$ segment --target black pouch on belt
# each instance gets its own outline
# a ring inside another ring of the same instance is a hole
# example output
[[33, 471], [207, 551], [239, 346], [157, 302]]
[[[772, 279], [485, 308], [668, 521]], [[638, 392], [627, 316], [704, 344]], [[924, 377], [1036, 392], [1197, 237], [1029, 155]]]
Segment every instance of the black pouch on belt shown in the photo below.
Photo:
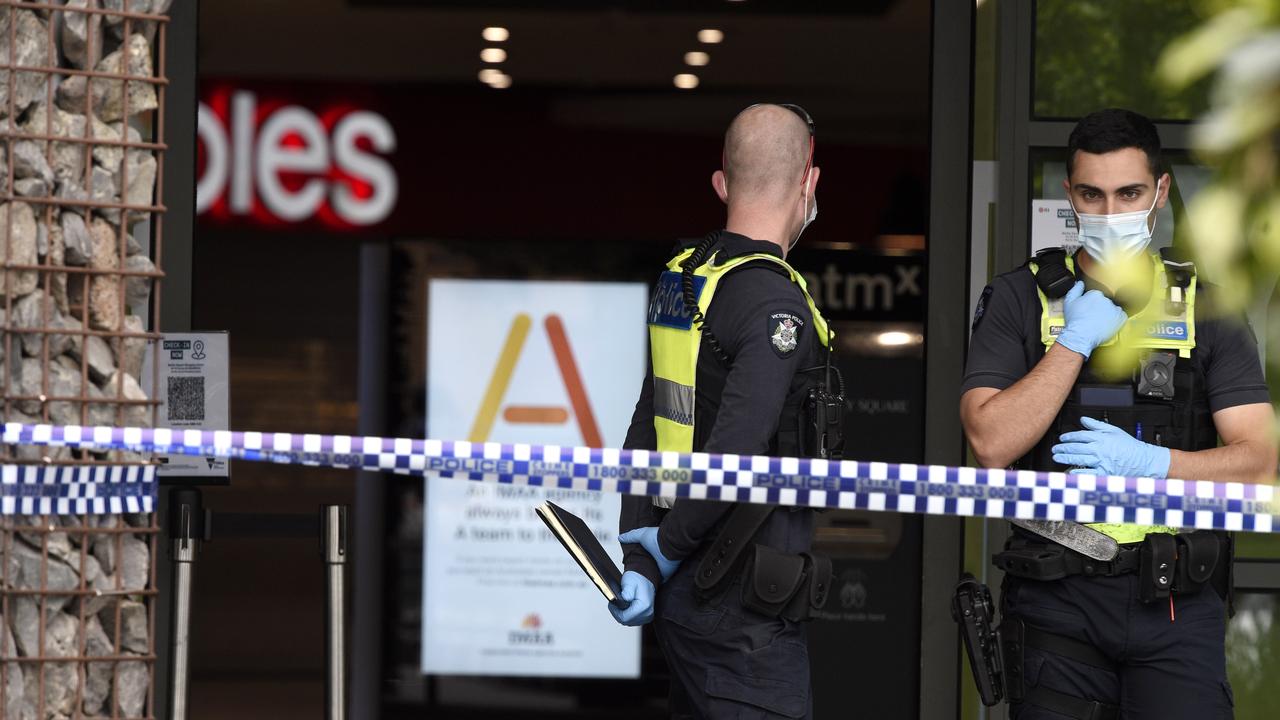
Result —
[[1177, 565], [1174, 577], [1173, 592], [1177, 594], [1193, 594], [1199, 591], [1212, 577], [1221, 556], [1221, 547], [1217, 533], [1204, 530], [1176, 535], [1177, 551]]
[[802, 584], [806, 577], [806, 558], [802, 555], [783, 553], [764, 545], [756, 544], [750, 560], [743, 588], [743, 604], [747, 608], [772, 617], [781, 617], [790, 602], [802, 589]]
[[833, 566], [830, 557], [809, 553], [802, 553], [806, 563], [806, 577], [800, 594], [794, 599], [789, 609], [783, 613], [790, 619], [799, 621], [811, 619], [815, 613], [825, 606], [833, 575]]
[[1143, 541], [1139, 553], [1139, 578], [1138, 587], [1139, 599], [1144, 603], [1151, 603], [1168, 597], [1173, 586], [1177, 552], [1177, 544], [1174, 536], [1166, 533], [1149, 533]]

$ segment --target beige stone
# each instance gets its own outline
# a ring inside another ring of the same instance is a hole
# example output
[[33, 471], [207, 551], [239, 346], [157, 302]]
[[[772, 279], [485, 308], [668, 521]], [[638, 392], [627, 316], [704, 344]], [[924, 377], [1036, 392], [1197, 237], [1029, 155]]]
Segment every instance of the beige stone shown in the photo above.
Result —
[[[16, 202], [0, 205], [0, 259], [5, 259], [5, 227], [9, 224], [8, 249], [7, 259], [12, 263], [33, 265], [37, 263], [38, 230], [31, 205]], [[7, 289], [15, 296], [22, 296], [33, 292], [38, 284], [38, 273], [33, 270], [15, 271], [0, 274], [0, 293]], [[12, 224], [10, 225], [10, 208], [12, 208]]]
[[[94, 78], [90, 83], [84, 76], [73, 76], [62, 82], [57, 91], [57, 106], [72, 112], [84, 112], [86, 86], [91, 94], [92, 111], [101, 119], [108, 122], [123, 119], [125, 111], [124, 81]], [[98, 72], [122, 73], [124, 51], [127, 46], [129, 56], [127, 70], [123, 71], [132, 76], [153, 77], [152, 50], [146, 35], [135, 33], [119, 49], [103, 58], [96, 67]], [[154, 85], [146, 82], [128, 81], [127, 112], [130, 116], [156, 109], [158, 104]]]
[[[91, 327], [102, 330], [117, 330], [121, 327], [124, 311], [121, 293], [121, 280], [119, 276], [109, 275], [99, 275], [93, 277], [90, 283], [89, 308], [89, 322]], [[90, 227], [91, 247], [90, 267], [103, 270], [114, 270], [119, 268], [120, 262], [119, 239], [116, 229], [103, 219], [94, 218]]]

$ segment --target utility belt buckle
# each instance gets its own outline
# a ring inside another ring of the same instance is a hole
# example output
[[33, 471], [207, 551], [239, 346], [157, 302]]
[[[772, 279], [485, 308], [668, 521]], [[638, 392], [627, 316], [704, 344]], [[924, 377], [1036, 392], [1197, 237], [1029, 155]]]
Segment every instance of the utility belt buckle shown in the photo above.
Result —
[[1054, 545], [1039, 547], [1028, 547], [1004, 550], [992, 556], [992, 565], [1012, 576], [1037, 581], [1045, 582], [1063, 579], [1069, 575], [1065, 555], [1067, 549]]
[[1011, 520], [1014, 525], [1094, 560], [1109, 562], [1113, 561], [1119, 552], [1119, 544], [1115, 539], [1097, 530], [1072, 521], [1022, 520]]

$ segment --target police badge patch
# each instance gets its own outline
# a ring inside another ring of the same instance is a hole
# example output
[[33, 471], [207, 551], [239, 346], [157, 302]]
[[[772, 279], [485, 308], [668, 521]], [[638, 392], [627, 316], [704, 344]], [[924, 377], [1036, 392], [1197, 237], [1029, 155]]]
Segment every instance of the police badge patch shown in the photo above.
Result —
[[778, 312], [770, 314], [767, 325], [767, 331], [771, 346], [779, 357], [787, 357], [797, 348], [799, 335], [804, 325], [804, 321], [792, 313]]
[[971, 326], [971, 332], [976, 331], [985, 314], [986, 308], [986, 304], [993, 292], [993, 287], [989, 285], [984, 288], [976, 305]]

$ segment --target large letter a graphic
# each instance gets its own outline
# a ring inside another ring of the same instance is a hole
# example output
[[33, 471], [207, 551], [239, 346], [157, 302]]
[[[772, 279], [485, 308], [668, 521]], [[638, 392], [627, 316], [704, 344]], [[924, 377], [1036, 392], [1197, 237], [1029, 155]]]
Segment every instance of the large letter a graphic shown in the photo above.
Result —
[[[514, 319], [468, 437], [471, 442], [484, 442], [488, 438], [507, 390], [532, 323], [529, 314], [519, 313]], [[561, 318], [555, 314], [549, 314], [544, 322], [549, 341], [585, 445], [591, 447], [601, 447], [603, 443], [575, 360]], [[567, 413], [564, 408], [512, 406], [505, 409], [503, 418], [509, 422], [524, 423], [557, 424], [567, 422]]]

